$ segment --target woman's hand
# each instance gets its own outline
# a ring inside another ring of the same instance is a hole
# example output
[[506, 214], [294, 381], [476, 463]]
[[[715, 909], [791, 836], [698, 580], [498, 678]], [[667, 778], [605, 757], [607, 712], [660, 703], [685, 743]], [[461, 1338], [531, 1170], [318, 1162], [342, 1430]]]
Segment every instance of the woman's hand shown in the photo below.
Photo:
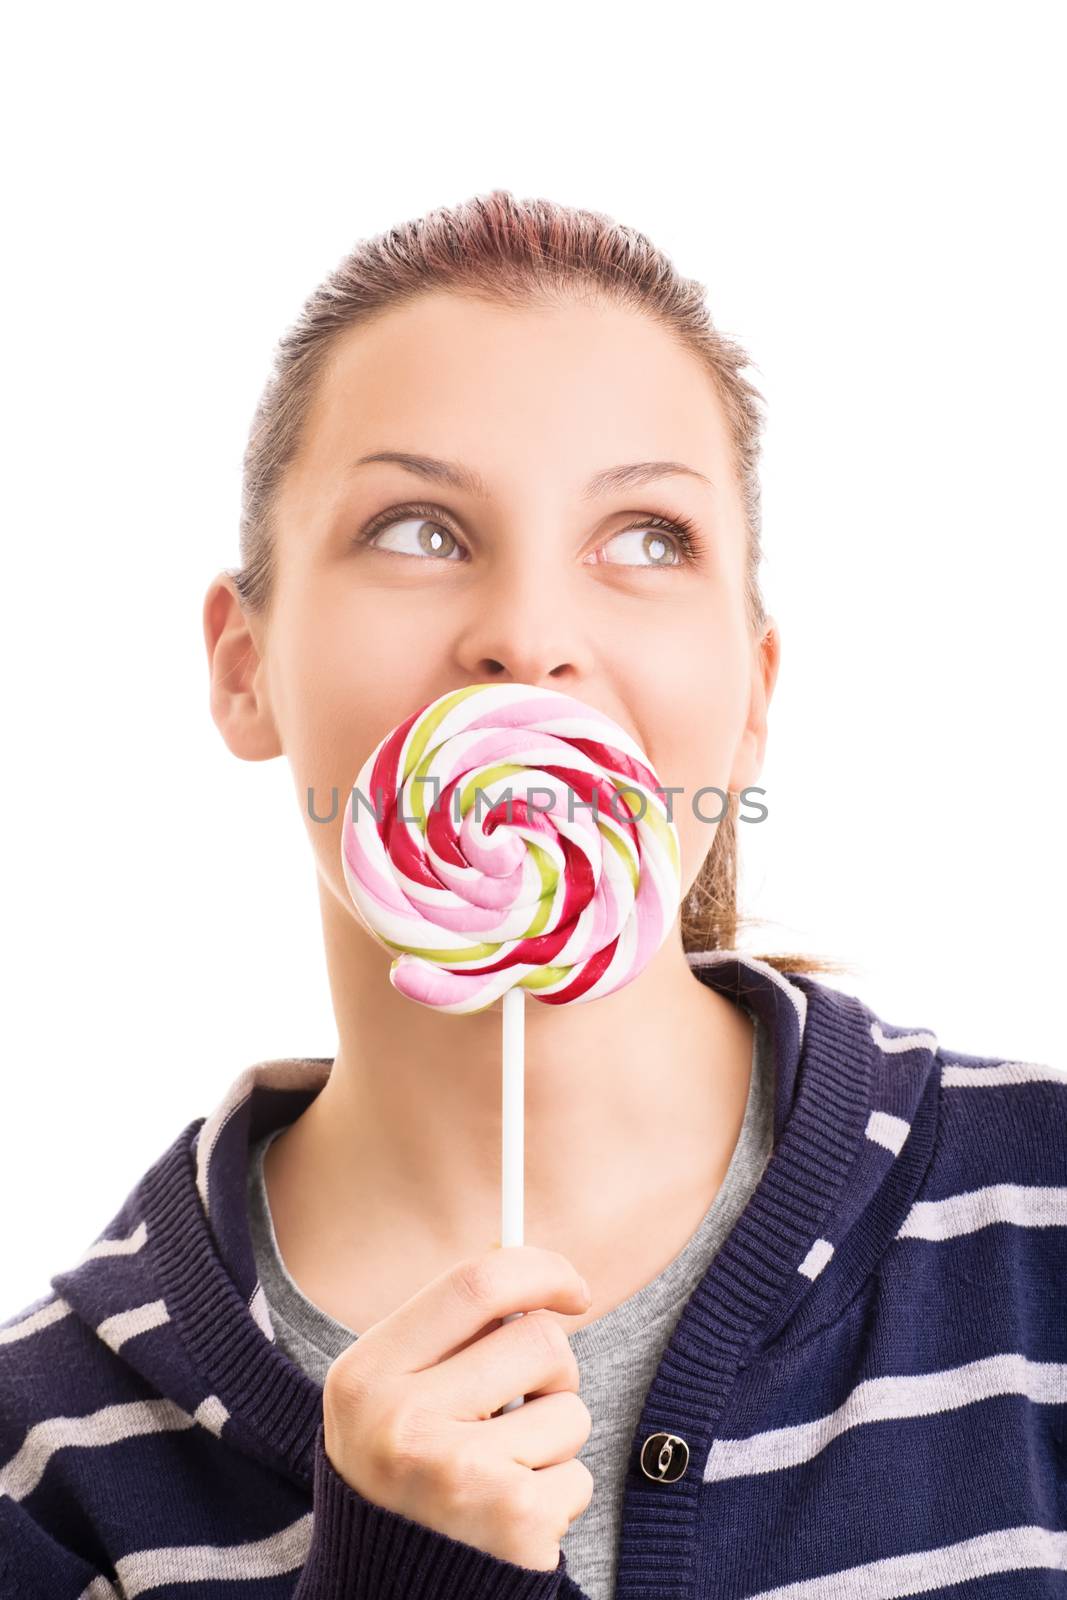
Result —
[[[334, 1469], [365, 1498], [499, 1558], [542, 1570], [554, 1570], [559, 1560], [559, 1540], [590, 1502], [594, 1478], [576, 1455], [591, 1431], [591, 1415], [579, 1395], [579, 1371], [564, 1328], [549, 1312], [579, 1315], [591, 1304], [582, 1279], [561, 1253], [530, 1246], [513, 1246], [458, 1263], [364, 1333], [329, 1367], [324, 1386], [324, 1445]], [[527, 1400], [512, 1412], [493, 1414], [518, 1395]], [[486, 1332], [487, 1325], [514, 1312], [528, 1313]]]

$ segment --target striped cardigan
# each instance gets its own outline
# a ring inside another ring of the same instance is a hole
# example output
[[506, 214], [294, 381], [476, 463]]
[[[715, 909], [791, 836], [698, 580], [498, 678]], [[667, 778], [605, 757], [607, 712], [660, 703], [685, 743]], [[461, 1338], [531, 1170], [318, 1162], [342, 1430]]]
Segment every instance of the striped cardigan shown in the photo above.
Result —
[[[775, 1059], [775, 1148], [752, 1197], [681, 1314], [647, 1394], [627, 1466], [616, 1585], [618, 1600], [838, 1600], [935, 1593], [948, 1600], [1067, 1596], [1067, 1075], [1056, 1068], [948, 1052], [927, 1028], [888, 1026], [857, 999], [804, 975], [785, 976], [736, 951], [690, 955], [696, 977], [758, 1010], [773, 1032]], [[78, 1263], [51, 1278], [52, 1293], [0, 1326], [0, 1594], [7, 1600], [241, 1600], [581, 1600], [564, 1559], [549, 1573], [501, 1560], [366, 1500], [334, 1471], [323, 1449], [320, 1388], [276, 1347], [255, 1274], [244, 1199], [248, 1144], [297, 1116], [326, 1080], [329, 1061], [276, 1061], [245, 1071], [210, 1117], [192, 1122], [150, 1168]]]

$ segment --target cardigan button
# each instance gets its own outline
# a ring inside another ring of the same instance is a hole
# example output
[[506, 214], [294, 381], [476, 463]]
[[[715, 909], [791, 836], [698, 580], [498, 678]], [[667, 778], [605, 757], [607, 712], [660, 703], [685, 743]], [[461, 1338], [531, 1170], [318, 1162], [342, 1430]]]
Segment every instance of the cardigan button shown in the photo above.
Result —
[[684, 1476], [689, 1460], [689, 1447], [681, 1437], [666, 1432], [657, 1432], [647, 1437], [640, 1453], [640, 1466], [646, 1477], [659, 1482], [672, 1483]]

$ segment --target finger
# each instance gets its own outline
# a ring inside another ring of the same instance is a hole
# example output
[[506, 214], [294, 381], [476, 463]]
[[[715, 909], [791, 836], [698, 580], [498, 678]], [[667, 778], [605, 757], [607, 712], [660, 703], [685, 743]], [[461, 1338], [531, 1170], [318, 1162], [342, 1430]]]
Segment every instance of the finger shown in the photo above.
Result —
[[534, 1472], [546, 1513], [551, 1513], [551, 1524], [558, 1539], [562, 1539], [571, 1523], [581, 1515], [591, 1500], [594, 1486], [589, 1469], [577, 1457], [566, 1462], [545, 1467]]
[[360, 1366], [371, 1376], [393, 1376], [432, 1368], [472, 1339], [488, 1324], [514, 1312], [549, 1308], [575, 1315], [589, 1307], [580, 1275], [563, 1254], [533, 1246], [515, 1246], [495, 1249], [460, 1262], [427, 1285], [359, 1336]]
[[492, 1449], [500, 1455], [532, 1469], [540, 1469], [565, 1462], [577, 1456], [591, 1434], [591, 1418], [587, 1407], [572, 1390], [553, 1392], [528, 1401], [517, 1410], [499, 1415], [476, 1425], [485, 1429]]
[[499, 1327], [445, 1361], [419, 1375], [420, 1399], [429, 1407], [458, 1420], [487, 1420], [508, 1401], [536, 1390], [578, 1392], [579, 1372], [575, 1355], [560, 1324], [539, 1309]]

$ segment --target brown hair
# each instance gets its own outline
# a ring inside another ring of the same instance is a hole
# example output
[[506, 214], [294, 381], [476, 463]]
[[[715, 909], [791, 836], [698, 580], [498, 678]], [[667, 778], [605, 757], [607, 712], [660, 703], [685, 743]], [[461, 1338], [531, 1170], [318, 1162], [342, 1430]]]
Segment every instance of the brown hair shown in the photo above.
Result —
[[[497, 306], [550, 308], [565, 301], [607, 299], [651, 318], [705, 367], [725, 413], [748, 530], [744, 605], [753, 638], [767, 622], [757, 577], [761, 556], [761, 513], [758, 471], [763, 397], [740, 373], [751, 362], [743, 349], [713, 327], [701, 282], [683, 277], [646, 236], [599, 213], [540, 199], [519, 200], [503, 189], [449, 206], [358, 243], [306, 301], [297, 320], [278, 342], [271, 374], [256, 409], [244, 457], [240, 541], [241, 567], [230, 573], [246, 612], [269, 615], [274, 581], [274, 507], [285, 473], [298, 452], [309, 406], [336, 337], [432, 290], [446, 290]], [[681, 935], [686, 951], [735, 948], [740, 924], [753, 925], [765, 919], [739, 916], [737, 904], [737, 793], [730, 792], [727, 810], [681, 912]], [[838, 972], [848, 968], [812, 955], [777, 953], [759, 958], [781, 971]]]

